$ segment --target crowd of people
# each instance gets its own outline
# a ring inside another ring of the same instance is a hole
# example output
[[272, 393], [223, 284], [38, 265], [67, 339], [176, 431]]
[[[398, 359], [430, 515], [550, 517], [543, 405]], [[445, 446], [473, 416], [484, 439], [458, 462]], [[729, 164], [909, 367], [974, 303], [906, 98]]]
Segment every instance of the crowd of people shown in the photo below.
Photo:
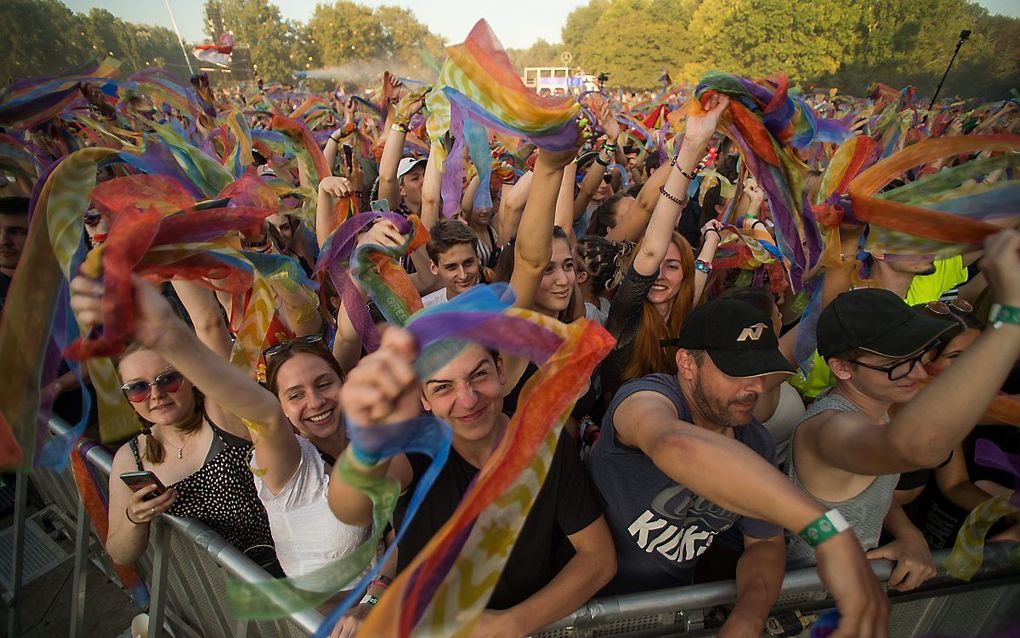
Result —
[[[323, 248], [343, 231], [337, 203], [357, 213], [383, 210], [357, 231], [352, 242], [399, 252], [419, 227], [429, 238], [398, 261], [424, 309], [450, 303], [479, 286], [507, 283], [515, 307], [561, 323], [600, 323], [616, 344], [598, 366], [562, 428], [547, 475], [472, 636], [526, 636], [600, 595], [625, 594], [735, 578], [738, 596], [718, 635], [759, 636], [788, 569], [815, 565], [843, 615], [838, 636], [885, 636], [890, 605], [865, 558], [894, 560], [889, 590], [919, 588], [936, 573], [931, 551], [951, 546], [970, 509], [1014, 487], [1009, 477], [974, 463], [975, 440], [989, 437], [1008, 452], [1020, 452], [1016, 424], [985, 414], [993, 400], [1020, 395], [1020, 232], [1006, 227], [966, 253], [949, 257], [866, 251], [867, 224], [846, 223], [835, 229], [844, 247], [838, 264], [825, 264], [825, 288], [810, 323], [780, 255], [743, 265], [717, 258], [736, 243], [777, 245], [773, 204], [721, 124], [732, 98], [719, 92], [684, 110], [694, 91], [671, 86], [658, 95], [617, 92], [582, 96], [592, 133], [571, 150], [553, 151], [490, 133], [491, 171], [473, 165], [456, 185], [457, 211], [445, 215], [444, 162], [424, 131], [426, 92], [386, 74], [380, 91], [341, 87], [326, 95], [301, 87], [241, 85], [222, 90], [195, 81], [193, 113], [141, 92], [113, 99], [85, 86], [60, 119], [21, 129], [8, 123], [0, 145], [35, 155], [41, 167], [88, 146], [137, 151], [159, 145], [168, 122], [208, 160], [225, 165], [241, 144], [225, 117], [235, 113], [255, 141], [243, 172], [280, 194], [271, 216], [222, 240], [239, 252], [285, 256], [308, 278], [272, 289], [272, 322], [255, 373], [231, 362], [241, 331], [236, 320], [259, 295], [237, 296], [216, 277], [131, 275], [128, 345], [114, 360], [124, 395], [136, 412], [142, 431], [118, 445], [110, 479], [108, 553], [116, 563], [131, 564], [148, 548], [150, 522], [165, 513], [200, 519], [279, 578], [307, 575], [382, 535], [378, 556], [405, 531], [356, 605], [331, 630], [348, 637], [456, 510], [499, 445], [538, 364], [480, 345], [468, 345], [428, 375], [419, 377], [415, 338], [390, 322], [362, 285], [342, 290], [315, 268]], [[930, 113], [904, 94], [879, 90], [866, 99], [819, 93], [806, 101], [818, 115], [842, 119], [892, 152], [925, 138], [1020, 130], [1016, 101], [989, 105], [944, 101]], [[45, 210], [31, 209], [45, 175], [7, 170], [0, 198], [0, 312], [18, 314], [16, 284], [35, 275], [26, 259], [30, 227], [45, 221]], [[379, 428], [424, 414], [443, 420], [452, 432], [449, 454], [424, 499], [409, 516], [410, 497], [429, 469], [429, 457], [411, 453], [379, 458], [350, 443], [349, 428]], [[104, 276], [88, 267], [70, 275], [70, 307], [86, 334], [100, 334], [111, 316]], [[375, 503], [336, 468], [342, 457], [363, 476], [396, 479], [401, 489], [391, 529], [373, 529]], [[126, 213], [94, 198], [81, 213], [80, 232], [91, 252], [100, 254]], [[64, 366], [47, 387], [56, 411], [72, 423], [81, 420], [79, 393], [93, 391]], [[800, 156], [805, 201], [814, 201], [836, 145], [819, 142]], [[303, 150], [257, 142], [280, 121], [273, 114], [302, 121], [318, 147]], [[1020, 516], [1013, 514], [992, 531], [992, 541], [1020, 542]], [[149, 471], [161, 482], [133, 491], [120, 475]], [[99, 167], [99, 185], [137, 172], [125, 164]], [[794, 354], [804, 328], [817, 348], [807, 365]], [[329, 174], [312, 176], [302, 153], [320, 154]], [[974, 175], [974, 182], [1016, 178], [1010, 171]], [[973, 154], [948, 159], [927, 173], [974, 160]], [[908, 170], [893, 181], [900, 187], [923, 176]]]

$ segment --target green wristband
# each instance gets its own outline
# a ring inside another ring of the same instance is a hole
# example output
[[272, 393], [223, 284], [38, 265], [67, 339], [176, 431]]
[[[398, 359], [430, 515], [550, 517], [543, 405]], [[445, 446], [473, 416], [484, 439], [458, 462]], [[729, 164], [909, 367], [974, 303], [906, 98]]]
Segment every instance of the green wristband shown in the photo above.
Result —
[[817, 547], [829, 539], [850, 528], [849, 524], [837, 509], [831, 509], [810, 523], [799, 532], [799, 536], [812, 547]]
[[989, 321], [996, 330], [1006, 323], [1020, 325], [1020, 307], [1010, 306], [998, 304], [994, 304], [991, 309], [989, 316]]

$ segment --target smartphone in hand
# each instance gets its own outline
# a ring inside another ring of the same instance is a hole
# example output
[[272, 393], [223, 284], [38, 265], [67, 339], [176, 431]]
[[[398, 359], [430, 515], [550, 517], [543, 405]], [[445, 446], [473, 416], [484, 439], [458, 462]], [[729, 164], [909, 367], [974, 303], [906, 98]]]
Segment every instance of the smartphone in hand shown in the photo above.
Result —
[[120, 477], [133, 491], [137, 491], [149, 485], [155, 484], [158, 488], [147, 495], [144, 500], [150, 500], [159, 496], [165, 493], [167, 489], [158, 478], [155, 474], [150, 471], [135, 471], [122, 473]]

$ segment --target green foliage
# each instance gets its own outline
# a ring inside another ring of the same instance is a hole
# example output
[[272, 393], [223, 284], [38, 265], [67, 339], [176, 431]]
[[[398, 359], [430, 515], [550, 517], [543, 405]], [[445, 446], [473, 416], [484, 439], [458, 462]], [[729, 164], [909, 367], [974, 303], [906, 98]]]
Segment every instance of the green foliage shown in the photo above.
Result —
[[538, 39], [532, 46], [526, 49], [507, 49], [507, 52], [517, 71], [523, 74], [525, 67], [549, 67], [574, 66], [574, 62], [565, 65], [561, 60], [561, 56], [567, 50], [560, 45], [552, 44], [542, 39]]
[[631, 88], [655, 88], [663, 67], [668, 69], [675, 80], [696, 81], [706, 70], [717, 69], [748, 76], [764, 76], [784, 71], [794, 82], [823, 84], [860, 95], [874, 81], [897, 87], [913, 83], [923, 93], [934, 89], [947, 65], [961, 29], [971, 29], [974, 35], [963, 47], [943, 91], [964, 96], [1004, 97], [1012, 87], [1020, 87], [1020, 19], [989, 15], [982, 7], [966, 0], [676, 0], [591, 0], [571, 13], [562, 31], [563, 48], [573, 53], [574, 63], [590, 73], [609, 72], [609, 85]]
[[124, 75], [152, 65], [180, 65], [169, 67], [184, 80], [188, 76], [176, 35], [166, 28], [135, 24], [123, 21], [104, 9], [94, 8], [86, 14], [76, 14], [56, 0], [6, 0], [0, 4], [0, 22], [5, 26], [0, 32], [0, 64], [8, 78], [54, 75], [81, 65], [91, 57], [101, 60], [111, 54], [120, 60]]
[[[235, 41], [235, 65], [243, 65], [245, 50], [253, 70], [268, 81], [290, 81], [293, 71], [315, 63], [314, 59], [308, 60], [309, 53], [303, 27], [298, 23], [283, 20], [278, 7], [267, 0], [210, 0], [206, 4], [207, 16], [210, 6], [218, 6], [224, 30], [233, 33]], [[211, 38], [219, 34], [210, 34]], [[237, 69], [243, 73], [246, 69]]]
[[429, 80], [433, 72], [427, 69], [424, 60], [442, 58], [443, 41], [418, 20], [410, 10], [392, 6], [382, 6], [374, 9], [346, 0], [340, 0], [330, 5], [318, 4], [308, 24], [308, 30], [317, 56], [323, 66], [336, 69], [340, 79], [364, 81], [379, 75], [386, 69], [401, 75], [411, 75]]

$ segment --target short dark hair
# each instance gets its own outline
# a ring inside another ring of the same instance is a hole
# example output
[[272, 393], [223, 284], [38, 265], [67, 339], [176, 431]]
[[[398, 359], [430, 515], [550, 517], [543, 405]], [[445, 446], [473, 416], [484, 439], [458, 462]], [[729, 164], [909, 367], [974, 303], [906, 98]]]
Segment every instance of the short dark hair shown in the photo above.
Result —
[[427, 252], [431, 260], [438, 266], [440, 256], [447, 251], [457, 245], [468, 244], [477, 252], [478, 240], [473, 231], [465, 223], [444, 219], [437, 222], [430, 231], [430, 238], [426, 245]]
[[13, 215], [28, 214], [30, 208], [31, 202], [29, 198], [12, 196], [10, 197], [0, 197], [0, 214]]

